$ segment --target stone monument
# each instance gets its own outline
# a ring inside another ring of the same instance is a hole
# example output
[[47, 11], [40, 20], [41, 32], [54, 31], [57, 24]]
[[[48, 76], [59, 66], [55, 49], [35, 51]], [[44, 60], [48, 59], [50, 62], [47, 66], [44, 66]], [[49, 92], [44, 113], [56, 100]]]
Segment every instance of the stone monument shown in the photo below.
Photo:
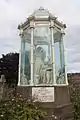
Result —
[[[24, 96], [35, 98], [34, 102], [35, 101], [40, 101], [40, 103], [47, 103], [46, 106], [52, 107], [54, 103], [56, 105], [67, 104], [69, 96], [68, 95], [68, 91], [67, 86], [68, 88], [67, 73], [67, 67], [65, 57], [65, 49], [63, 40], [64, 34], [65, 36], [64, 30], [66, 27], [66, 25], [61, 22], [59, 22], [57, 18], [46, 9], [45, 9], [42, 7], [38, 8], [40, 9], [34, 11], [27, 19], [24, 23], [18, 26], [18, 28], [20, 31], [21, 42], [21, 46], [19, 60], [19, 73], [18, 88], [22, 89], [24, 88], [26, 89], [25, 94], [29, 94]], [[23, 92], [24, 95], [24, 90], [22, 90]]]
[[6, 82], [5, 75], [2, 74], [0, 80], [0, 101], [2, 98], [3, 100], [6, 94], [6, 87], [7, 89]]

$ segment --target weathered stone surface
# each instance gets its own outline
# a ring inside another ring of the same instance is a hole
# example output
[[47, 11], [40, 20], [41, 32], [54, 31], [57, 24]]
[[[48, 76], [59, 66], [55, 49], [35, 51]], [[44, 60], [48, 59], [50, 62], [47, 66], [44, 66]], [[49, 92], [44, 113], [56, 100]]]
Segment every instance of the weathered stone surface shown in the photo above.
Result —
[[0, 99], [3, 99], [5, 97], [6, 91], [6, 83], [5, 85], [6, 80], [4, 75], [1, 75], [0, 82]]
[[32, 96], [34, 99], [34, 101], [47, 102], [54, 102], [54, 87], [32, 87]]
[[16, 94], [17, 93], [21, 94], [24, 98], [29, 99], [27, 98], [32, 99], [32, 87], [24, 86], [17, 86], [16, 90]]
[[5, 75], [1, 75], [0, 82], [1, 83], [5, 83], [6, 82]]
[[56, 106], [70, 103], [70, 99], [69, 86], [55, 86], [55, 102]]

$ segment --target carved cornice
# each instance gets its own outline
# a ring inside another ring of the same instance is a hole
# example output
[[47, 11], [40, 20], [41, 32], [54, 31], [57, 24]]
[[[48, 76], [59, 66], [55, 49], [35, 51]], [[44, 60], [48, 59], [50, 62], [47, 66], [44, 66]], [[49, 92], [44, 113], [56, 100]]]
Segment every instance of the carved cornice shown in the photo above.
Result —
[[45, 21], [43, 22], [50, 21], [55, 21], [53, 22], [62, 28], [66, 28], [66, 24], [62, 24], [64, 23], [58, 21], [57, 17], [56, 17], [53, 15], [47, 10], [43, 8], [44, 9], [39, 8], [39, 9], [33, 12], [26, 20], [23, 24], [19, 25], [18, 24], [18, 29], [23, 28], [23, 29], [28, 27], [30, 25], [31, 21], [35, 21], [33, 22], [38, 21]]

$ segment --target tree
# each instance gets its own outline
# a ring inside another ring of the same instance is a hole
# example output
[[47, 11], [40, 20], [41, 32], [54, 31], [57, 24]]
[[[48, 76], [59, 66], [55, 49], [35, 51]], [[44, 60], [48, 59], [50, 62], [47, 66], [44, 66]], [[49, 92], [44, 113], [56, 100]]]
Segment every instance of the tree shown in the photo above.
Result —
[[78, 82], [75, 83], [73, 79], [72, 81], [72, 77], [71, 79], [72, 75], [69, 75], [68, 77], [70, 89], [70, 93], [72, 106], [73, 110], [72, 113], [73, 111], [73, 119], [76, 120], [80, 120], [80, 88], [79, 84], [80, 83], [76, 84]]
[[19, 53], [9, 53], [5, 55], [3, 54], [1, 59], [0, 57], [0, 75], [4, 74], [7, 82], [9, 84], [15, 83], [16, 85], [18, 81], [18, 72], [19, 58]]
[[[10, 94], [6, 99], [0, 100], [0, 120], [42, 120], [44, 116], [45, 113], [43, 112], [42, 111], [39, 107], [39, 106], [38, 104], [38, 108], [32, 100], [27, 100], [24, 98], [22, 98], [22, 96], [18, 94], [17, 97], [15, 92], [15, 90], [12, 96], [12, 92], [10, 92]], [[19, 58], [19, 54], [17, 53], [9, 53], [5, 55], [2, 55], [2, 58], [0, 60], [0, 75], [4, 74], [6, 78], [8, 84], [12, 84], [13, 83], [17, 84], [18, 78], [18, 72]]]
[[72, 87], [71, 90], [72, 88], [71, 93], [71, 99], [73, 110], [73, 114], [74, 120], [80, 120], [80, 88], [78, 87]]

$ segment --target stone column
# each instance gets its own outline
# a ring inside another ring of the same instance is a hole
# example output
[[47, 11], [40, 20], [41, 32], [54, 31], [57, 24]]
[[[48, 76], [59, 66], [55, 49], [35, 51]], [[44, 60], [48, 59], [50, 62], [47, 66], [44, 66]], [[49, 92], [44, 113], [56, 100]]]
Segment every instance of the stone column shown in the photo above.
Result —
[[62, 43], [63, 45], [62, 40], [62, 36], [61, 39], [59, 43], [59, 47], [60, 53], [60, 61], [61, 69], [63, 67], [62, 62]]
[[[18, 86], [20, 86], [20, 71], [21, 59], [21, 51], [20, 49], [19, 56], [19, 65], [18, 69], [19, 67], [18, 76], [19, 76], [18, 81]], [[21, 46], [21, 45], [20, 44], [20, 46]]]
[[52, 81], [53, 79], [52, 83], [55, 84], [56, 84], [55, 73], [55, 67], [54, 54], [54, 21], [51, 21], [50, 25], [51, 33], [51, 55], [52, 53], [51, 57], [52, 61], [51, 59], [52, 63], [52, 70], [53, 68], [52, 77], [53, 75]]
[[33, 66], [34, 62], [33, 55], [33, 44], [34, 32], [34, 22], [32, 21], [30, 22], [31, 34], [31, 81], [30, 85], [32, 86], [34, 83], [34, 75]]
[[62, 35], [61, 38], [62, 43], [64, 52], [64, 58], [65, 70], [65, 75], [66, 85], [68, 85], [67, 74], [67, 65], [66, 54], [65, 45], [63, 40], [64, 34], [65, 36], [64, 29], [62, 29], [61, 32]]
[[[20, 68], [21, 64], [21, 43], [20, 41], [20, 46], [19, 59], [19, 68], [18, 66], [19, 69], [18, 74], [19, 78], [18, 79], [18, 86], [20, 86], [20, 70], [21, 66]], [[20, 33], [20, 37], [23, 31], [21, 29]], [[22, 39], [21, 38], [21, 40], [22, 40]]]
[[25, 61], [25, 41], [26, 40], [22, 39], [22, 47], [23, 55], [22, 60], [23, 58], [23, 65], [22, 63], [23, 67], [22, 65], [23, 71], [22, 70], [23, 79], [21, 80], [23, 80], [22, 84], [25, 85], [27, 84], [27, 80], [25, 74], [25, 64], [26, 66]]
[[[19, 52], [19, 80], [18, 80], [18, 85], [21, 85], [21, 83], [20, 83], [21, 81], [20, 81], [21, 72], [20, 71], [21, 71], [21, 59], [23, 59], [23, 58], [21, 58], [21, 51], [22, 51], [22, 47], [24, 48], [25, 46], [22, 46], [23, 44], [22, 44], [22, 41], [23, 41], [23, 29], [20, 29], [20, 37], [21, 37], [21, 47], [20, 47], [20, 52]], [[23, 69], [23, 78], [24, 78], [24, 66], [25, 66], [25, 63], [23, 64], [22, 69]], [[23, 53], [25, 55], [25, 53]], [[24, 43], [25, 44], [25, 43]], [[24, 58], [25, 59], [25, 58]]]

